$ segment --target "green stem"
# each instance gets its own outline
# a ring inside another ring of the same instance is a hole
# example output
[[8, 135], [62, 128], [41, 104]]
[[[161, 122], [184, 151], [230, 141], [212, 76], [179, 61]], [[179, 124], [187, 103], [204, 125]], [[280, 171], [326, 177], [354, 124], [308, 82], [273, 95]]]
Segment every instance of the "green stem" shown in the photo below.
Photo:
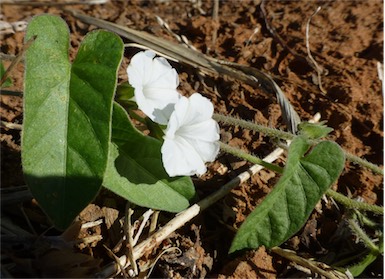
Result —
[[263, 133], [271, 137], [274, 137], [286, 140], [291, 140], [296, 136], [288, 132], [282, 131], [272, 128], [267, 127], [262, 125], [236, 118], [220, 114], [214, 113], [213, 118], [215, 120], [226, 124], [235, 126], [239, 126], [246, 129], [252, 130]]
[[[383, 207], [372, 205], [366, 203], [353, 200], [335, 191], [328, 189], [326, 193], [327, 195], [346, 207], [366, 211], [370, 211], [376, 214], [383, 215], [383, 211], [384, 211]], [[220, 148], [225, 152], [246, 160], [254, 164], [257, 164], [274, 171], [278, 173], [283, 173], [283, 168], [273, 164], [267, 162], [257, 157], [244, 152], [237, 148], [235, 148], [221, 142], [220, 143]]]
[[[383, 215], [384, 211], [383, 207], [372, 205], [366, 203], [353, 200], [335, 191], [328, 189], [326, 195], [333, 198], [334, 200], [348, 208], [354, 208], [360, 210], [366, 211], [370, 211], [374, 213], [379, 215]], [[257, 164], [281, 174], [283, 172], [283, 168], [273, 164], [267, 162], [257, 157], [240, 150], [240, 149], [230, 146], [224, 143], [220, 142], [220, 148], [225, 152], [248, 161], [254, 164]]]
[[344, 151], [345, 153], [346, 159], [354, 163], [358, 164], [367, 168], [371, 170], [375, 173], [379, 174], [384, 175], [384, 173], [383, 169], [376, 165], [366, 160], [354, 155]]
[[339, 203], [349, 208], [354, 208], [360, 210], [366, 211], [370, 211], [376, 214], [383, 215], [384, 211], [383, 207], [372, 205], [366, 203], [353, 200], [341, 194], [330, 189], [328, 189], [326, 193], [329, 197], [331, 197]]
[[366, 226], [372, 229], [377, 229], [379, 224], [370, 219], [365, 215], [357, 209], [355, 209], [354, 212], [357, 217], [359, 221], [362, 226]]
[[356, 221], [352, 219], [348, 219], [350, 220], [348, 221], [351, 228], [356, 234], [370, 250], [375, 252], [379, 252], [379, 249], [372, 241], [368, 236], [356, 222]]
[[267, 162], [255, 156], [249, 154], [240, 150], [240, 149], [232, 147], [224, 143], [220, 142], [220, 148], [225, 152], [246, 160], [254, 164], [257, 164], [269, 169], [278, 173], [283, 173], [283, 168], [282, 168], [278, 166]]
[[[226, 124], [235, 126], [239, 126], [243, 128], [263, 133], [268, 136], [282, 139], [287, 140], [292, 140], [296, 136], [288, 132], [282, 131], [272, 128], [271, 128], [258, 124], [233, 117], [220, 114], [214, 113], [213, 118], [217, 121]], [[383, 169], [376, 165], [371, 163], [366, 160], [352, 154], [351, 154], [344, 150], [344, 152], [346, 159], [354, 163], [356, 163], [373, 171], [374, 173], [384, 175]], [[317, 141], [309, 141], [313, 144], [317, 144]]]

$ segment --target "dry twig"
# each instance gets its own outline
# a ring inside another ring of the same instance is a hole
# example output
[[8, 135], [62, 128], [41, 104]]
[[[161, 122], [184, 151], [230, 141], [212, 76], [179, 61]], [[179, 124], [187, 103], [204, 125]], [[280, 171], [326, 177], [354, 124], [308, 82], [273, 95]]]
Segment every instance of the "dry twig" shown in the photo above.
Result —
[[322, 85], [322, 81], [321, 76], [323, 72], [323, 70], [318, 64], [313, 57], [311, 53], [309, 40], [309, 36], [310, 24], [312, 18], [321, 10], [321, 6], [319, 6], [316, 10], [309, 18], [306, 24], [306, 47], [309, 59], [313, 65], [313, 68], [316, 70], [318, 79], [318, 85], [321, 92], [325, 94], [327, 93], [325, 89], [324, 89]]
[[39, 6], [56, 6], [77, 5], [87, 5], [104, 4], [108, 2], [108, 0], [94, 0], [74, 1], [64, 1], [60, 2], [46, 1], [38, 1], [18, 0], [2, 0], [1, 4], [10, 5], [18, 5]]
[[[244, 182], [264, 168], [259, 165], [254, 165], [246, 171], [242, 173], [224, 185], [217, 191], [185, 210], [179, 213], [163, 227], [153, 234], [151, 236], [134, 247], [133, 252], [133, 258], [138, 259], [146, 253], [154, 249], [173, 232], [181, 227], [186, 223], [199, 214], [199, 213], [226, 196], [230, 191]], [[106, 278], [116, 273], [118, 266], [111, 264], [106, 266], [104, 270], [95, 275], [100, 278]], [[280, 157], [284, 150], [280, 148], [277, 148], [262, 160], [271, 163]], [[125, 255], [120, 258], [120, 264], [126, 268], [130, 265], [130, 262]], [[317, 113], [311, 121], [314, 122], [319, 122], [320, 115]]]
[[214, 28], [212, 36], [212, 46], [214, 49], [216, 41], [218, 33], [219, 18], [218, 13], [219, 15], [219, 0], [213, 0], [213, 8], [212, 17], [214, 24]]
[[119, 257], [117, 257], [113, 251], [109, 249], [106, 245], [103, 244], [103, 246], [106, 250], [109, 255], [114, 259], [116, 263], [119, 268], [119, 271], [121, 271], [123, 276], [123, 278], [127, 279], [129, 277], [126, 271], [125, 270], [125, 269], [121, 263]]
[[[160, 213], [158, 212], [160, 211], [155, 211], [155, 213], [153, 216], [154, 210], [150, 209], [149, 209], [142, 215], [143, 219], [141, 222], [140, 227], [139, 227], [135, 236], [133, 239], [133, 241], [132, 245], [135, 246], [137, 243], [141, 234], [142, 234], [144, 228], [147, 222], [150, 218], [152, 215], [153, 217], [157, 215], [156, 212]], [[151, 228], [150, 229], [151, 231]]]
[[297, 130], [297, 125], [300, 121], [298, 116], [294, 109], [282, 91], [270, 75], [252, 67], [221, 61], [205, 55], [192, 49], [187, 49], [180, 45], [144, 32], [125, 27], [106, 21], [92, 17], [86, 15], [73, 10], [66, 10], [75, 17], [86, 23], [91, 24], [109, 30], [118, 34], [123, 37], [152, 49], [153, 50], [176, 60], [180, 63], [189, 65], [202, 71], [202, 72], [221, 75], [226, 75], [232, 78], [237, 79], [256, 88], [262, 87], [268, 93], [274, 92], [277, 98], [282, 111], [284, 121], [290, 132], [295, 133]]
[[126, 245], [125, 245], [128, 251], [128, 257], [133, 270], [135, 277], [138, 273], [138, 270], [136, 262], [136, 259], [134, 258], [133, 251], [134, 246], [133, 243], [133, 232], [132, 228], [131, 217], [133, 213], [133, 211], [130, 206], [130, 202], [127, 201], [126, 206], [125, 217], [124, 230], [124, 234], [126, 241]]
[[0, 86], [4, 83], [9, 76], [11, 72], [16, 66], [20, 61], [22, 59], [23, 55], [25, 52], [32, 44], [35, 41], [36, 37], [37, 36], [34, 36], [26, 42], [23, 47], [22, 51], [18, 54], [17, 55], [5, 72], [0, 82]]
[[318, 72], [317, 68], [313, 62], [310, 58], [311, 57], [306, 57], [302, 55], [293, 49], [289, 47], [287, 43], [284, 40], [278, 33], [273, 26], [270, 25], [265, 7], [266, 0], [262, 0], [260, 7], [265, 23], [265, 25], [268, 30], [275, 40], [285, 49], [291, 54], [295, 57], [300, 60], [306, 61], [312, 68]]
[[8, 122], [1, 120], [0, 124], [1, 126], [2, 127], [10, 129], [18, 130], [22, 130], [22, 125], [20, 124], [9, 122]]
[[[253, 175], [260, 171], [260, 170], [264, 168], [258, 165], [254, 165], [249, 170], [242, 173], [222, 187], [216, 192], [185, 210], [178, 214], [163, 227], [148, 238], [133, 248], [133, 258], [138, 259], [147, 252], [152, 250], [156, 247], [173, 232], [183, 226], [187, 222], [196, 216], [202, 211], [206, 209], [211, 205], [226, 196], [231, 190], [247, 180]], [[104, 270], [95, 275], [100, 278], [106, 278], [117, 272], [118, 266], [113, 264], [106, 266]], [[279, 148], [272, 152], [271, 154], [264, 158], [265, 161], [272, 162], [278, 158], [283, 152], [283, 150]], [[120, 264], [126, 268], [130, 265], [130, 262], [125, 255], [120, 258]]]
[[264, 19], [265, 25], [267, 29], [276, 41], [285, 49], [291, 54], [295, 57], [301, 60], [305, 60], [305, 61], [309, 62], [307, 58], [297, 52], [288, 46], [281, 36], [278, 33], [275, 29], [269, 22], [267, 14], [265, 7], [266, 0], [262, 0], [261, 4], [260, 5], [260, 9], [262, 13], [262, 15]]
[[294, 252], [290, 250], [284, 249], [277, 247], [272, 247], [271, 251], [289, 260], [294, 262], [299, 265], [310, 269], [311, 271], [315, 273], [323, 276], [330, 279], [338, 279], [347, 278], [349, 277], [342, 273], [323, 263], [317, 262], [303, 258], [299, 256]]

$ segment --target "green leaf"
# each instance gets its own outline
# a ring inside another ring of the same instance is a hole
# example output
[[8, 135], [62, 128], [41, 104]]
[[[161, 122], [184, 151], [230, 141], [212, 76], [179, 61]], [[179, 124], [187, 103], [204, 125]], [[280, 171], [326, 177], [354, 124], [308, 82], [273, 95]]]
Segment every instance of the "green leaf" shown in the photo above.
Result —
[[115, 103], [113, 113], [112, 143], [110, 149], [110, 156], [106, 173], [103, 184], [107, 188], [135, 204], [145, 207], [174, 212], [179, 212], [189, 206], [189, 200], [194, 196], [195, 192], [193, 184], [189, 177], [182, 177], [170, 178], [164, 170], [161, 158], [161, 141], [148, 136], [145, 136], [135, 129], [131, 123], [126, 112], [119, 104]]
[[233, 241], [229, 253], [246, 248], [256, 248], [263, 245], [269, 248], [279, 245], [285, 241], [300, 229], [304, 224], [308, 218], [316, 204], [325, 192], [338, 177], [343, 169], [345, 160], [343, 152], [337, 143], [326, 141], [317, 144], [309, 154], [305, 156], [310, 146], [303, 137], [296, 137], [290, 145], [288, 159], [283, 173], [277, 184], [271, 192], [263, 201], [247, 218], [238, 231]]
[[298, 126], [300, 133], [310, 139], [319, 139], [325, 137], [331, 132], [333, 131], [333, 128], [328, 127], [324, 124], [325, 122], [314, 123], [306, 122], [301, 122]]
[[130, 102], [131, 100], [134, 96], [134, 89], [128, 82], [124, 82], [120, 84], [119, 84], [116, 91], [116, 100], [119, 102]]
[[354, 277], [356, 277], [360, 275], [364, 272], [367, 267], [377, 259], [377, 257], [383, 254], [383, 248], [384, 240], [383, 235], [384, 234], [380, 233], [380, 237], [378, 238], [380, 242], [378, 246], [379, 250], [374, 249], [370, 250], [366, 256], [357, 263], [347, 268], [351, 273]]
[[[1, 88], [9, 87], [13, 84], [11, 79], [9, 78], [10, 77], [6, 78], [4, 82], [1, 86]], [[2, 79], [6, 71], [2, 61], [0, 61], [0, 79]]]
[[67, 25], [61, 18], [49, 15], [42, 15], [34, 18], [29, 24], [26, 35], [26, 40], [36, 35], [36, 40], [26, 52], [26, 63], [24, 105], [24, 125], [22, 139], [22, 160], [25, 177], [32, 193], [42, 208], [58, 229], [65, 229], [87, 204], [94, 199], [101, 186], [108, 158], [108, 151], [111, 131], [112, 98], [116, 87], [116, 76], [123, 52], [123, 44], [120, 38], [114, 34], [104, 31], [96, 31], [88, 34], [83, 40], [71, 70], [68, 54], [69, 42], [69, 34]]
[[356, 277], [363, 273], [368, 266], [375, 261], [380, 254], [378, 251], [371, 251], [359, 262], [347, 268], [353, 276], [354, 277]]
[[152, 121], [149, 117], [146, 117], [144, 120], [147, 127], [149, 131], [149, 136], [160, 140], [163, 141], [164, 133], [163, 129], [164, 130], [165, 130], [167, 126], [165, 125], [161, 125], [157, 123]]

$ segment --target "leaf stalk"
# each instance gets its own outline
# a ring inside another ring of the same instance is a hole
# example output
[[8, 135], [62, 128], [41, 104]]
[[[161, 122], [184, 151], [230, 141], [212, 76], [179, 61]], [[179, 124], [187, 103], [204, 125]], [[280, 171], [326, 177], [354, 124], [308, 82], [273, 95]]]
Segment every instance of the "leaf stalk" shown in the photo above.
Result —
[[[264, 134], [271, 137], [275, 138], [279, 138], [285, 140], [291, 140], [297, 136], [291, 133], [271, 128], [258, 124], [248, 121], [240, 119], [231, 116], [221, 115], [223, 114], [214, 113], [213, 118], [217, 121], [226, 124], [234, 126], [239, 126], [245, 129], [256, 131]], [[346, 159], [352, 162], [360, 165], [369, 169], [377, 174], [384, 175], [384, 172], [382, 168], [364, 159], [350, 153], [344, 150], [343, 149]], [[309, 140], [310, 143], [315, 144], [319, 141]]]

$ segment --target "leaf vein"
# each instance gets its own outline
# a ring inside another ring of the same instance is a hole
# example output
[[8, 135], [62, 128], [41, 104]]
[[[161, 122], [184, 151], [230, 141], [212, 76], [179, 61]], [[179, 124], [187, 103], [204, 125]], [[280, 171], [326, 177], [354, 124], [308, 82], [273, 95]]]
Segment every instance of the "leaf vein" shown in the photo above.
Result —
[[93, 125], [93, 123], [90, 119], [87, 114], [79, 104], [70, 96], [70, 98], [72, 102], [79, 110], [83, 115], [83, 116], [86, 120], [87, 121], [97, 143], [99, 148], [103, 152], [105, 151], [99, 138]]

